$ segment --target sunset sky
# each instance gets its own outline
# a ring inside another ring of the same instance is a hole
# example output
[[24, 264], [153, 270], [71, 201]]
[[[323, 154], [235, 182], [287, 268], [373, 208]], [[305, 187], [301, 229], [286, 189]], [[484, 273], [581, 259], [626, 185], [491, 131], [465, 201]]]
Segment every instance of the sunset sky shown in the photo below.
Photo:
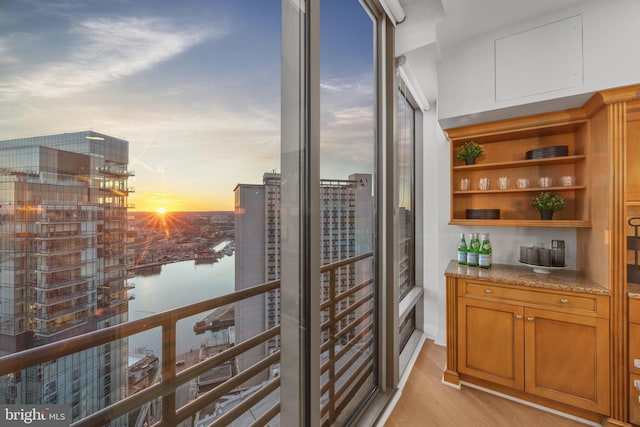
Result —
[[[129, 185], [136, 188], [129, 201], [139, 210], [233, 210], [233, 190], [238, 183], [261, 183], [263, 172], [280, 169], [280, 0], [188, 0], [184, 1], [98, 0], [2, 0], [0, 8], [0, 140], [78, 131], [89, 129], [130, 141], [129, 168], [137, 173]], [[371, 172], [372, 108], [372, 22], [357, 0], [323, 0], [321, 47], [323, 178], [344, 178], [352, 172]]]

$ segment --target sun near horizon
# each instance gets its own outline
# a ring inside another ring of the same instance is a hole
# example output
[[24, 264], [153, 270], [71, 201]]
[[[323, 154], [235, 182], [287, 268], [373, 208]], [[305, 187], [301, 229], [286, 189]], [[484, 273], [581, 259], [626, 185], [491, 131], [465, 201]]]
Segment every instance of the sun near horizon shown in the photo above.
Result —
[[159, 198], [157, 194], [152, 193], [148, 195], [137, 195], [129, 199], [132, 203], [132, 211], [141, 212], [153, 212], [159, 215], [165, 215], [174, 212], [223, 211], [233, 211], [234, 202], [232, 194], [230, 198], [215, 198], [215, 196], [210, 198], [191, 198], [183, 196], [179, 197], [172, 194], [162, 194]]

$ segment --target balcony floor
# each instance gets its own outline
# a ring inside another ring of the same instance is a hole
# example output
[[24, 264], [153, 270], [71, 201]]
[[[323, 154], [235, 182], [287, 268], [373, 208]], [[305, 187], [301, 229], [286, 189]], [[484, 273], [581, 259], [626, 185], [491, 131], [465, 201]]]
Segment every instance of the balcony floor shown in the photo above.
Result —
[[585, 424], [512, 401], [475, 389], [464, 386], [459, 390], [442, 384], [441, 380], [446, 359], [446, 349], [427, 340], [424, 344], [403, 389], [402, 394], [384, 425], [388, 427], [440, 426], [444, 427], [457, 426], [495, 427], [500, 426], [523, 426], [536, 427], [543, 426], [566, 427], [584, 427]]

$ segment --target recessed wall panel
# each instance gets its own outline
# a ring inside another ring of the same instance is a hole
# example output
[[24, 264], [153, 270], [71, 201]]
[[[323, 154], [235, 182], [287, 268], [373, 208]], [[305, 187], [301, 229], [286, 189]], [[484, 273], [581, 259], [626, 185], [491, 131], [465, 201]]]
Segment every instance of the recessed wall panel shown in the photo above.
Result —
[[501, 101], [554, 91], [583, 85], [583, 47], [582, 16], [578, 15], [495, 40], [495, 51], [496, 101]]

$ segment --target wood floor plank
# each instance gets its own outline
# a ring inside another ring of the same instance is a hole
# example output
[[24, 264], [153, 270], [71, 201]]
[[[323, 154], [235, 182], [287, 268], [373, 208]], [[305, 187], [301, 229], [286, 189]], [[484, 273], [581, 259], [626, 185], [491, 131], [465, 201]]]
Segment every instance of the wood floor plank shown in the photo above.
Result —
[[442, 384], [441, 380], [446, 358], [446, 351], [444, 347], [438, 346], [428, 339], [421, 350], [398, 401], [386, 422], [384, 427], [452, 427], [463, 426], [486, 427], [514, 426], [523, 427], [585, 427], [580, 422], [547, 412], [465, 386], [460, 390]]

